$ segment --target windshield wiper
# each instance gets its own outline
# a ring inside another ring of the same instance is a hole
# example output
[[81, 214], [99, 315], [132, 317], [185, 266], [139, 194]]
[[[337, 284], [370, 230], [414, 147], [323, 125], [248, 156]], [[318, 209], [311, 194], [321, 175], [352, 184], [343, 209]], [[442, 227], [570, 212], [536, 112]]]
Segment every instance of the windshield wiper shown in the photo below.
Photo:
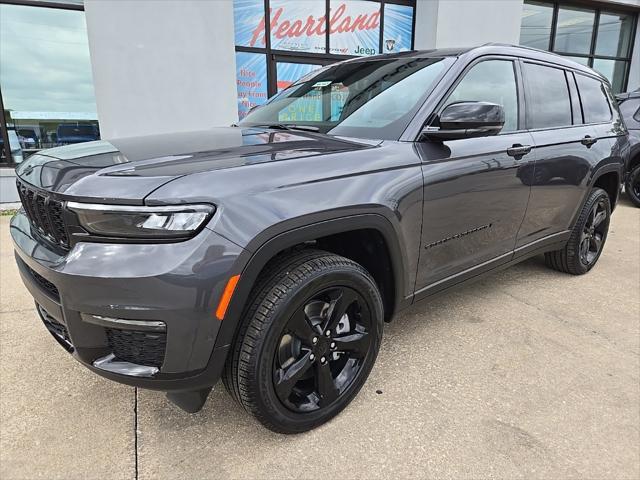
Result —
[[319, 132], [321, 128], [313, 126], [307, 125], [288, 124], [280, 123], [278, 124], [265, 124], [253, 125], [253, 126], [273, 129], [286, 130], [299, 130], [304, 131]]

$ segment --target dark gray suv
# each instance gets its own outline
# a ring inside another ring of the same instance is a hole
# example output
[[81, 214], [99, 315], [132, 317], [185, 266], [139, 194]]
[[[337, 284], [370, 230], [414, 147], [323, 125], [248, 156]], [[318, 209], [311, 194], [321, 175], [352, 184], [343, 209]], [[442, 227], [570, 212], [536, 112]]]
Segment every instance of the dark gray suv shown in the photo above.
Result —
[[34, 297], [40, 318], [56, 340], [79, 361], [100, 375], [130, 385], [166, 391], [170, 399], [188, 412], [200, 409], [213, 385], [221, 378], [230, 394], [272, 431], [299, 433], [322, 424], [345, 408], [365, 382], [379, 351], [384, 322], [415, 302], [541, 253], [551, 268], [572, 274], [585, 274], [596, 264], [605, 244], [612, 209], [616, 204], [629, 150], [627, 133], [606, 80], [591, 70], [553, 54], [511, 46], [489, 45], [473, 49], [418, 51], [349, 60], [313, 72], [253, 111], [237, 126], [198, 132], [94, 142], [41, 151], [18, 168], [18, 186], [24, 208], [10, 222], [16, 258], [24, 283]]

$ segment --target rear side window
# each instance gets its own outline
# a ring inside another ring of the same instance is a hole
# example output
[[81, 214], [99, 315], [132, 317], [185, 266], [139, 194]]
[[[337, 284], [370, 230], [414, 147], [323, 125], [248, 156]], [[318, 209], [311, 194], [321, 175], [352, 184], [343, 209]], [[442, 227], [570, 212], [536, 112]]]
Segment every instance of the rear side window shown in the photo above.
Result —
[[576, 74], [576, 78], [579, 90], [583, 111], [585, 123], [599, 123], [611, 121], [612, 114], [604, 85], [598, 80], [578, 74]]
[[568, 87], [564, 71], [559, 69], [536, 64], [524, 63], [524, 75], [527, 86], [527, 112], [526, 116], [528, 128], [532, 129], [565, 126], [572, 125], [572, 113]]

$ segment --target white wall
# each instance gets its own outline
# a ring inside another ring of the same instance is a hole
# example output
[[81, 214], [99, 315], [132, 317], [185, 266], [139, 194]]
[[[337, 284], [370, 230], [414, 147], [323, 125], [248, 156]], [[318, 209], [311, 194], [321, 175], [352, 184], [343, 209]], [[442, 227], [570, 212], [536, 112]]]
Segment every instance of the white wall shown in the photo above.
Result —
[[233, 16], [233, 4], [231, 0], [208, 1], [188, 0], [147, 1], [143, 0], [86, 0], [85, 5], [86, 19], [100, 129], [103, 138], [111, 138], [194, 130], [229, 124], [237, 121]]
[[417, 0], [415, 47], [419, 49], [474, 46], [492, 42], [519, 44], [523, 0]]

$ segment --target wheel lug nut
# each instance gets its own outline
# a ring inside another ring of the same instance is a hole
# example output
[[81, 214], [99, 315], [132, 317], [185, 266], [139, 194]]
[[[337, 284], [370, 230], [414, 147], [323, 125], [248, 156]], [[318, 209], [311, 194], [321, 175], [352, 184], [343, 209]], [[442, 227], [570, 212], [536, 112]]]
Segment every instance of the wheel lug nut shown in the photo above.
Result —
[[327, 363], [326, 362], [326, 358], [323, 356], [322, 358], [321, 356], [320, 362], [323, 364]]
[[315, 356], [312, 352], [309, 356], [309, 360], [312, 361], [315, 359]]
[[336, 347], [336, 343], [335, 342], [331, 342], [330, 347], [330, 348], [334, 349]]
[[316, 344], [318, 342], [318, 338], [317, 337], [313, 337], [312, 342], [314, 344]]
[[328, 329], [325, 333], [325, 334], [328, 338], [331, 334], [331, 331], [329, 330]]

